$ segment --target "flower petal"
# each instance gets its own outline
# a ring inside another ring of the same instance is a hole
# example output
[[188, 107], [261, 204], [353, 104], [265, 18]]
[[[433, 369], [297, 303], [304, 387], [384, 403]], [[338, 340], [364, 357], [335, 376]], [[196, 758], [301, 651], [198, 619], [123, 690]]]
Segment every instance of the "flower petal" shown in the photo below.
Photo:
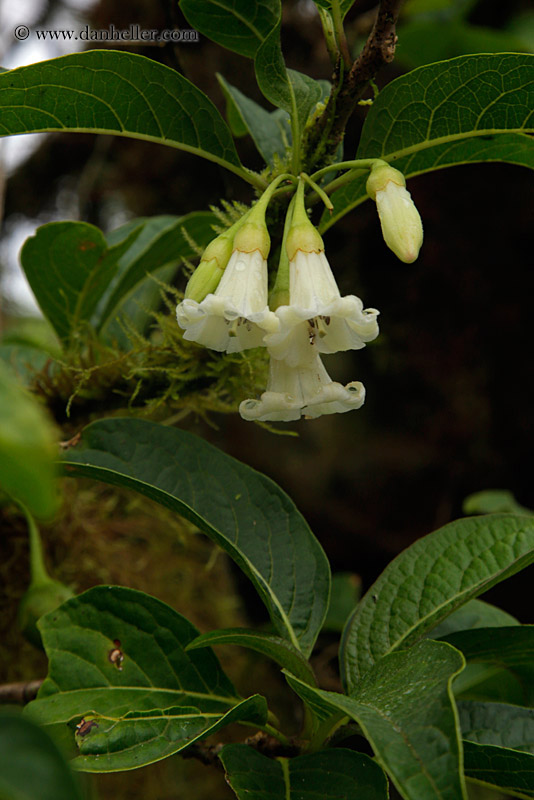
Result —
[[246, 420], [269, 421], [291, 421], [299, 419], [301, 416], [315, 418], [324, 414], [341, 413], [362, 407], [365, 397], [365, 390], [362, 384], [356, 381], [344, 386], [331, 380], [318, 354], [312, 345], [308, 345], [308, 359], [294, 368], [282, 360], [271, 358], [270, 367], [270, 375], [267, 389], [261, 396], [260, 400], [246, 400], [241, 403], [239, 409], [241, 416]]

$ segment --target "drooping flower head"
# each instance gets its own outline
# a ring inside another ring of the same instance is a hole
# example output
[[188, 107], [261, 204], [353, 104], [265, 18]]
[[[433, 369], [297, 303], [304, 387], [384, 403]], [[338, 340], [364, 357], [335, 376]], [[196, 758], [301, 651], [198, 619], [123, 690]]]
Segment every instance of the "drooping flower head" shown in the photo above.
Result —
[[306, 338], [300, 334], [304, 328], [309, 342], [316, 344], [318, 352], [329, 353], [361, 348], [378, 335], [377, 309], [364, 309], [361, 299], [353, 295], [342, 297], [324, 252], [324, 245], [321, 237], [308, 218], [304, 202], [304, 184], [301, 180], [290, 214], [278, 273], [273, 295], [277, 304], [276, 314], [280, 321], [280, 332], [266, 335], [265, 342], [273, 358], [284, 359], [290, 365], [300, 364], [306, 357]]
[[360, 408], [363, 404], [365, 397], [365, 388], [359, 381], [350, 382], [345, 386], [332, 380], [325, 369], [315, 344], [310, 342], [305, 330], [301, 328], [295, 334], [302, 339], [298, 348], [303, 357], [302, 362], [292, 366], [285, 360], [271, 357], [268, 385], [259, 400], [249, 399], [240, 403], [239, 412], [243, 419], [250, 421], [294, 421], [303, 418], [316, 418], [324, 414], [341, 413]]
[[[177, 319], [179, 326], [185, 330], [184, 338], [215, 350], [231, 353], [262, 345], [265, 333], [278, 331], [279, 320], [269, 309], [267, 300], [268, 294], [267, 259], [270, 247], [270, 239], [265, 222], [265, 209], [270, 195], [265, 199], [265, 194], [250, 211], [235, 225], [208, 245], [200, 263], [187, 286], [185, 300], [177, 306]], [[199, 278], [194, 279], [200, 269]]]
[[407, 190], [405, 178], [401, 172], [387, 165], [381, 164], [372, 169], [366, 185], [367, 193], [376, 203], [385, 243], [397, 256], [400, 260], [406, 263], [411, 263], [417, 259], [423, 240], [423, 229], [420, 216], [410, 194]]

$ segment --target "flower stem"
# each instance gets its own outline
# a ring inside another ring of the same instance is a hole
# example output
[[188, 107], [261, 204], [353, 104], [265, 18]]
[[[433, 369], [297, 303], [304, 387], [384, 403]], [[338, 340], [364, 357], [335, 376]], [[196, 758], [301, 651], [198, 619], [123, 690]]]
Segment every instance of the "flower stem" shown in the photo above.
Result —
[[306, 173], [301, 173], [301, 177], [307, 182], [321, 199], [328, 210], [331, 211], [333, 210], [333, 205], [323, 189], [316, 184]]
[[290, 180], [294, 182], [298, 179], [289, 173], [284, 173], [276, 178], [267, 188], [255, 204], [248, 213], [247, 217], [247, 221], [252, 222], [264, 222], [265, 214], [267, 207], [280, 183]]
[[[279, 265], [274, 285], [271, 292], [269, 300], [269, 305], [272, 310], [276, 310], [280, 305], [289, 305], [289, 290], [290, 286], [289, 259], [287, 253], [286, 243], [289, 232], [292, 225], [296, 198], [296, 193], [291, 200], [286, 215], [283, 236], [280, 253]], [[299, 188], [302, 183], [303, 182], [299, 182]]]
[[334, 163], [317, 171], [311, 175], [311, 179], [315, 181], [325, 174], [339, 170], [346, 169], [371, 169], [376, 166], [389, 166], [387, 162], [382, 159], [372, 158], [374, 159], [359, 159]]

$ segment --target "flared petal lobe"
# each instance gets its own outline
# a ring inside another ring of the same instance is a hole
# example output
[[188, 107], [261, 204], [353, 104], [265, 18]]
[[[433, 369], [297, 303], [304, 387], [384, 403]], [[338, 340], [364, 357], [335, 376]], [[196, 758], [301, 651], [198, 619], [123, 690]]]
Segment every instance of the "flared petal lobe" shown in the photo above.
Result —
[[280, 322], [280, 332], [265, 336], [265, 342], [274, 358], [286, 360], [289, 365], [298, 365], [303, 359], [307, 344], [306, 339], [316, 345], [319, 353], [332, 353], [365, 347], [365, 343], [375, 339], [379, 331], [377, 321], [378, 311], [374, 309], [364, 309], [362, 301], [352, 294], [342, 297], [324, 252], [305, 252], [298, 250], [290, 264], [290, 304], [279, 306], [275, 312]]
[[274, 312], [269, 310], [267, 302], [267, 261], [258, 249], [249, 253], [235, 250], [232, 254], [215, 292], [207, 295], [200, 303], [187, 299], [177, 306], [177, 319], [179, 326], [185, 330], [184, 339], [193, 341], [215, 350], [231, 353], [262, 345], [265, 332], [276, 332], [279, 328], [279, 322]]

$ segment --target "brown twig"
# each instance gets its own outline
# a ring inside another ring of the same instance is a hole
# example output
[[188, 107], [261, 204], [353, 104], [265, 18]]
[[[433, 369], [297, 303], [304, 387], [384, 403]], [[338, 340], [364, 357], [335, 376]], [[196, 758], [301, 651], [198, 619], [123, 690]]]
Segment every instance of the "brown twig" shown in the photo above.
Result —
[[35, 698], [44, 679], [38, 679], [36, 680], [19, 682], [0, 685], [0, 704], [15, 704], [24, 705]]
[[382, 67], [393, 60], [397, 41], [396, 26], [402, 0], [381, 0], [378, 7], [376, 19], [373, 28], [361, 53], [348, 71], [338, 70], [334, 76], [332, 91], [325, 110], [309, 134], [305, 147], [307, 167], [317, 169], [328, 164], [343, 138], [346, 125], [361, 96], [371, 81]]

